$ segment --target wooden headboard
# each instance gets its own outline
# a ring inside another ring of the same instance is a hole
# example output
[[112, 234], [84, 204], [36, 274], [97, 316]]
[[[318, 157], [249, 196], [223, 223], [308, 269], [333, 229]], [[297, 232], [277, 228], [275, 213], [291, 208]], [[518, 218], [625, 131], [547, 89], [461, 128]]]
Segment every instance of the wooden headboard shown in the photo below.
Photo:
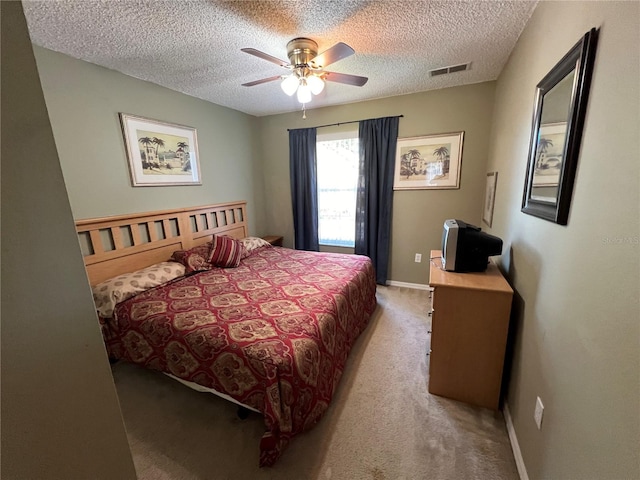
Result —
[[123, 215], [80, 220], [76, 221], [76, 228], [91, 286], [120, 274], [134, 271], [169, 259], [174, 251], [188, 249], [211, 240], [213, 234], [223, 234], [237, 238], [242, 238], [248, 235], [246, 211], [246, 202], [240, 201], [229, 203]]

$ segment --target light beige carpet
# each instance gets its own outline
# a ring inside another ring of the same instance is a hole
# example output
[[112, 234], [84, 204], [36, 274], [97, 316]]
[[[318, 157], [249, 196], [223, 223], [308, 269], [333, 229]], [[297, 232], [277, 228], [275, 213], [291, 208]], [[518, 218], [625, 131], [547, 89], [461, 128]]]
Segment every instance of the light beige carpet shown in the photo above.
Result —
[[428, 376], [428, 292], [396, 287], [378, 287], [378, 307], [366, 329], [353, 348], [340, 385], [331, 406], [321, 421], [310, 431], [295, 438], [274, 467], [258, 469], [258, 447], [264, 428], [261, 416], [253, 413], [244, 421], [237, 419], [235, 405], [213, 395], [194, 391], [164, 375], [121, 362], [112, 367], [135, 465], [140, 479], [271, 479], [286, 480], [317, 479], [322, 480], [519, 479], [502, 414], [429, 394], [427, 390]]

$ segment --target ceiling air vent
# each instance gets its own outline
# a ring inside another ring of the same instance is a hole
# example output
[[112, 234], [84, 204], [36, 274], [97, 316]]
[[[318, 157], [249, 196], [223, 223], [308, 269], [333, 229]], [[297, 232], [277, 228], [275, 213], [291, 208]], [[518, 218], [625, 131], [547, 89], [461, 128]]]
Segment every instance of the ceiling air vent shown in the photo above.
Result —
[[470, 63], [461, 64], [437, 69], [429, 71], [429, 75], [432, 77], [437, 76], [444, 75], [456, 72], [465, 71], [470, 69]]

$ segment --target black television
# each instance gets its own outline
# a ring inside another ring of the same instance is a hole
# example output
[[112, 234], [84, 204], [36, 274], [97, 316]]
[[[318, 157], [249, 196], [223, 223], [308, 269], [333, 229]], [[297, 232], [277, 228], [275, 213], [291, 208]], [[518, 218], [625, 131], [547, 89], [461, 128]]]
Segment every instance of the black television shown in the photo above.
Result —
[[447, 219], [444, 223], [442, 242], [442, 266], [444, 270], [456, 272], [481, 272], [487, 269], [490, 256], [502, 254], [502, 239], [484, 232], [478, 227], [457, 219]]

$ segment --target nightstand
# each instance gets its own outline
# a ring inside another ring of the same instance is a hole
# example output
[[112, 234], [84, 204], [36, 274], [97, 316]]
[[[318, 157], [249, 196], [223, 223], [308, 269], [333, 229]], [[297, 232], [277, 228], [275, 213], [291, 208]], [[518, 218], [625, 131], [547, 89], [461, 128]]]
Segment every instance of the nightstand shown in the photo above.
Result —
[[282, 246], [283, 242], [283, 236], [278, 236], [271, 235], [262, 237], [265, 241], [269, 242], [271, 245], [276, 246]]

